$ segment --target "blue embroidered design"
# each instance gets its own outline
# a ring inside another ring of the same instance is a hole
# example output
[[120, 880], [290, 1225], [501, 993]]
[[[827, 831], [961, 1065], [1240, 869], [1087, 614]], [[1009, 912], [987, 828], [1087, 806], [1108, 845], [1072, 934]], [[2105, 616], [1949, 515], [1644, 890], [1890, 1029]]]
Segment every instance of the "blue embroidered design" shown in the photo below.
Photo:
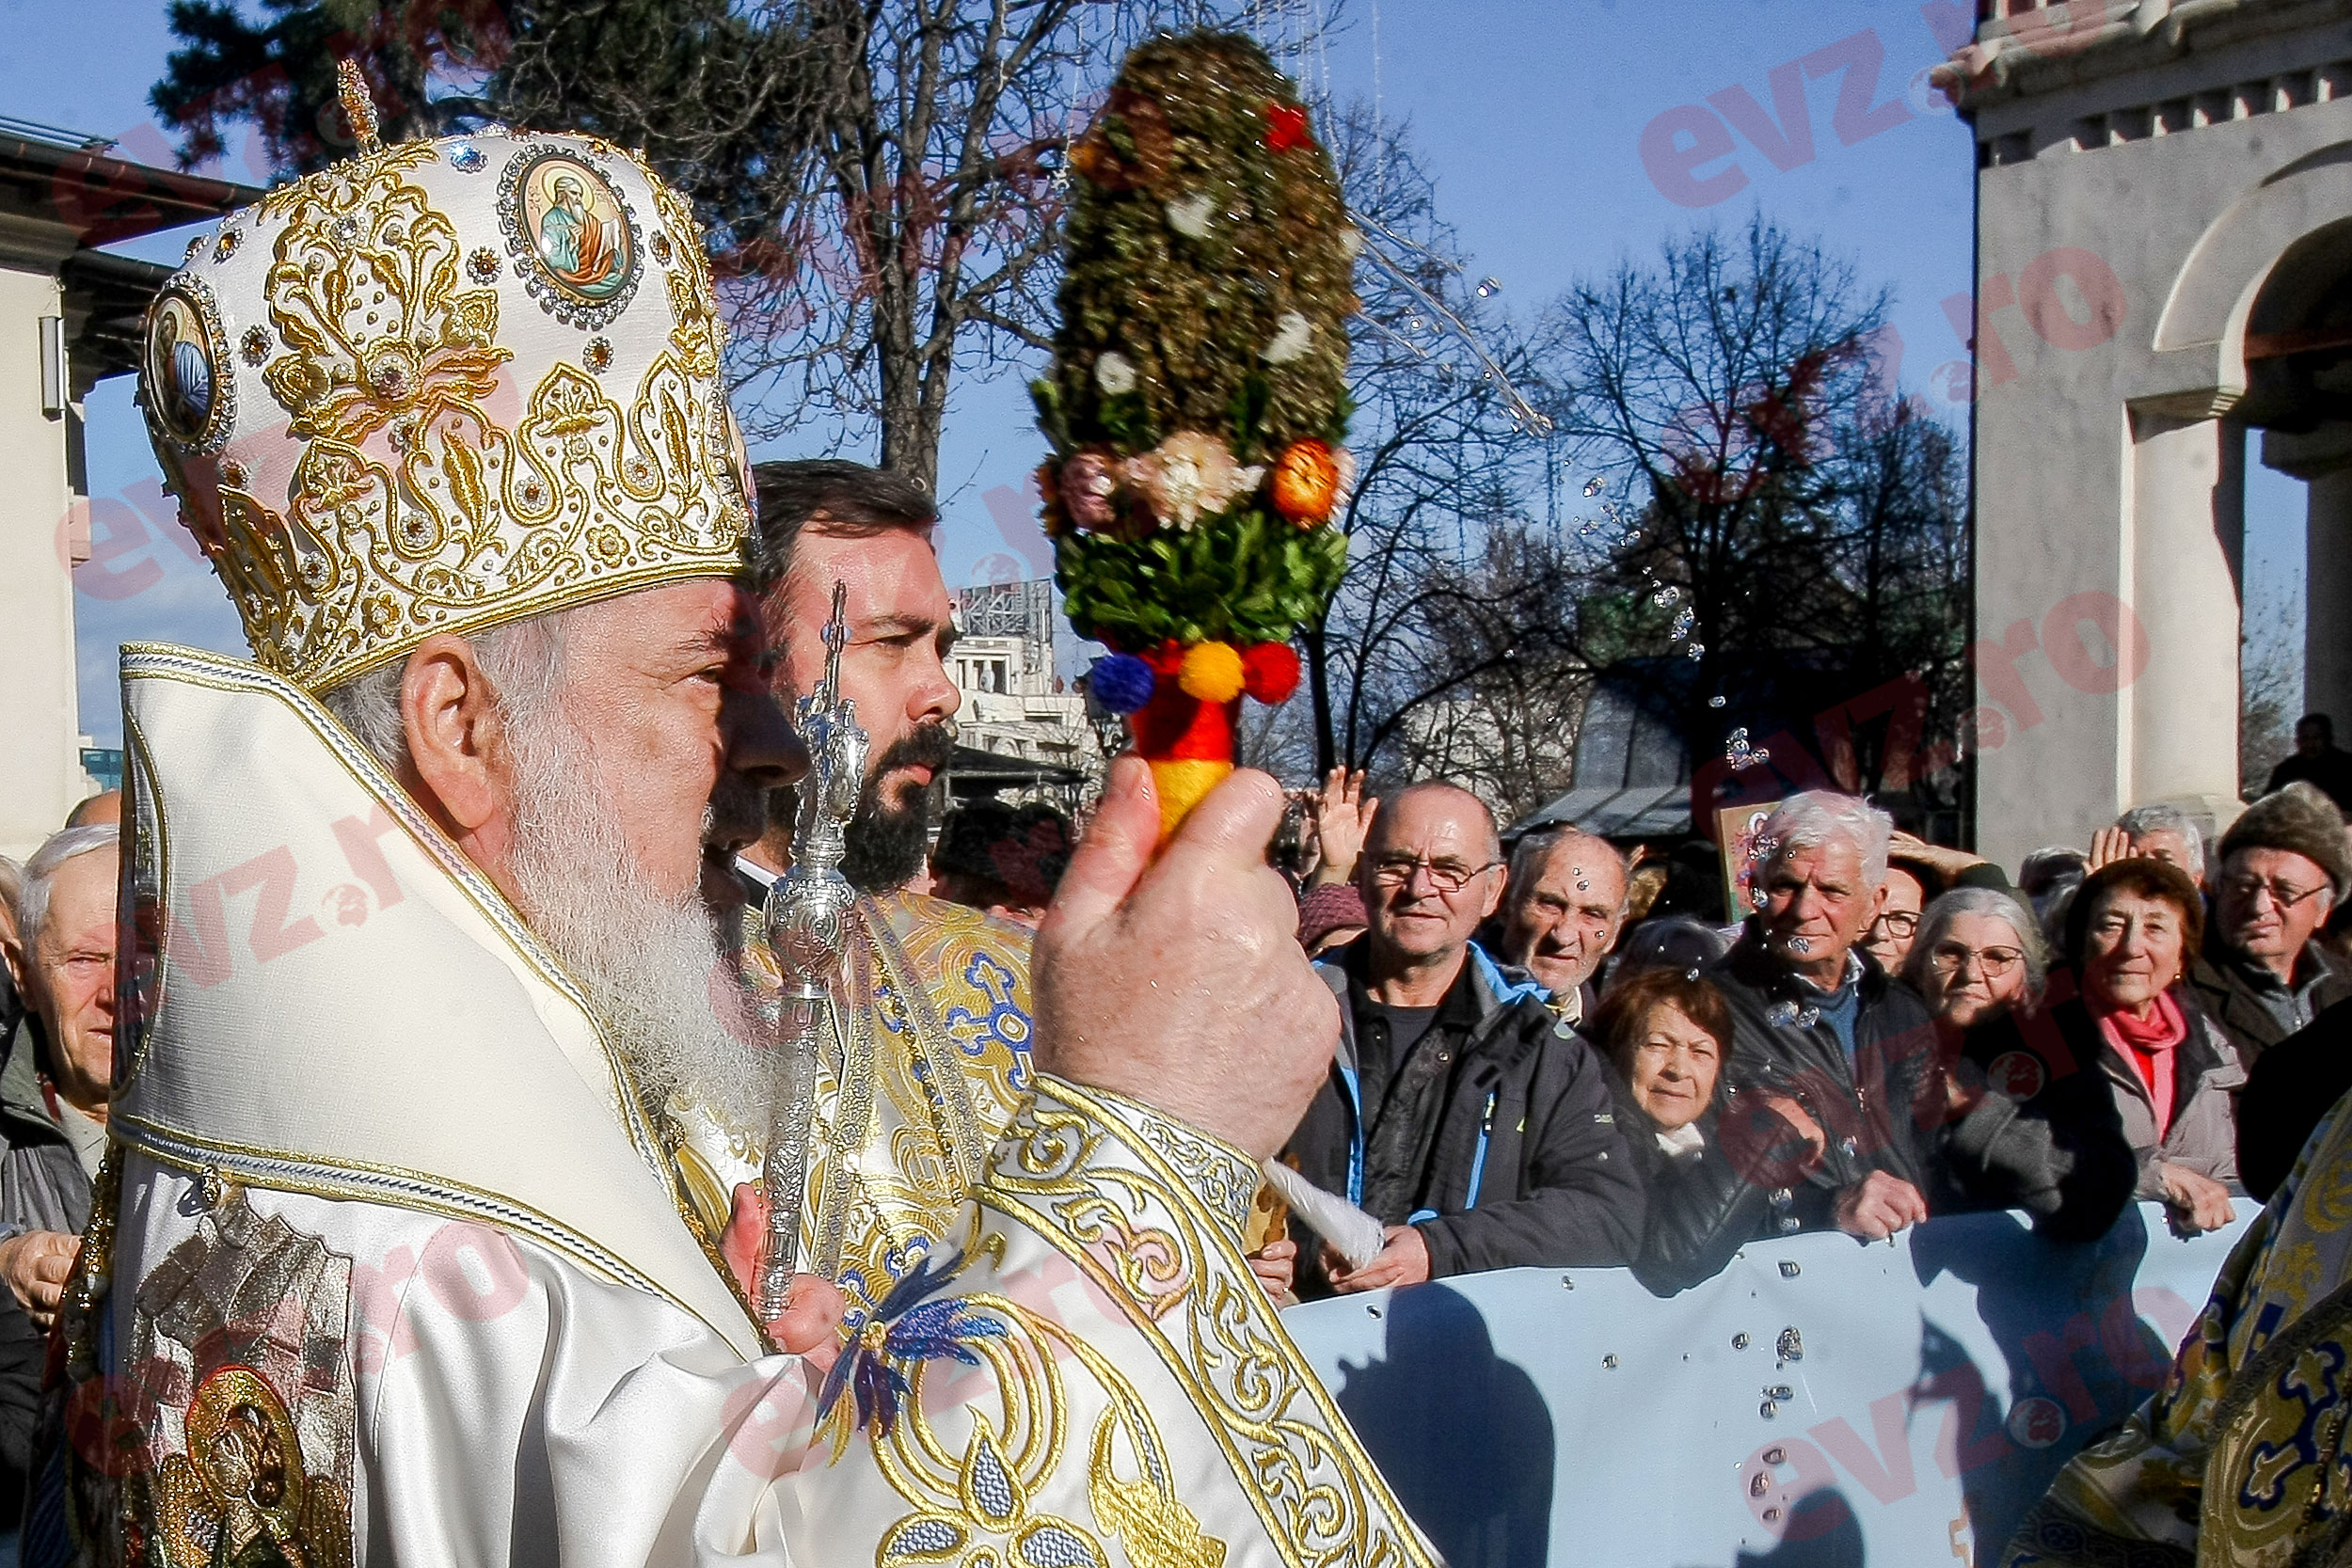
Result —
[[992, 1041], [1006, 1046], [1015, 1060], [1008, 1080], [1016, 1090], [1029, 1086], [1028, 1046], [1034, 1030], [1030, 1017], [1012, 998], [1016, 978], [993, 954], [977, 950], [968, 959], [961, 979], [988, 998], [989, 1006], [984, 1015], [962, 1004], [946, 1010], [941, 1022], [966, 1056], [980, 1057]]
[[846, 1347], [829, 1373], [818, 1401], [818, 1420], [824, 1421], [846, 1390], [853, 1397], [858, 1430], [872, 1423], [882, 1437], [891, 1433], [910, 1387], [905, 1376], [887, 1363], [891, 1359], [919, 1361], [948, 1358], [977, 1369], [984, 1363], [971, 1345], [981, 1339], [1007, 1338], [1007, 1325], [960, 1299], [925, 1301], [952, 1280], [959, 1258], [933, 1255], [918, 1271], [897, 1285], [855, 1339]]

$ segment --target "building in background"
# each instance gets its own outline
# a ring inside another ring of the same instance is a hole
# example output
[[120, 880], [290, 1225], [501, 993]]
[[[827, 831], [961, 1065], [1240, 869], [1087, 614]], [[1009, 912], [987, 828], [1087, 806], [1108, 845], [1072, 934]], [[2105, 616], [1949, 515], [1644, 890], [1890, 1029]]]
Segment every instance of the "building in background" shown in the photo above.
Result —
[[97, 787], [86, 767], [78, 713], [72, 570], [93, 554], [82, 420], [83, 397], [100, 380], [136, 370], [143, 313], [169, 268], [107, 253], [99, 246], [215, 218], [262, 194], [247, 188], [109, 157], [105, 141], [0, 116], [0, 458], [8, 479], [0, 498], [0, 853], [23, 857], [57, 828], [72, 806]]
[[945, 778], [948, 801], [993, 797], [1015, 803], [1037, 800], [1074, 815], [1098, 788], [1106, 763], [1081, 692], [1067, 686], [1057, 673], [1055, 654], [1057, 617], [1054, 585], [1046, 579], [970, 587], [954, 594], [960, 636], [948, 659], [949, 673], [962, 697], [956, 721], [960, 737]]
[[2222, 828], [2238, 810], [2244, 484], [2252, 432], [2260, 463], [2309, 482], [2303, 706], [2352, 725], [2352, 2], [2337, 0], [2216, 0], [2129, 6], [1980, 0], [1975, 40], [1943, 71], [1975, 134], [1979, 171], [1975, 355], [1976, 671], [1979, 688], [1977, 848], [2008, 866], [2040, 844], [2082, 844], [2127, 806], [2169, 800]]

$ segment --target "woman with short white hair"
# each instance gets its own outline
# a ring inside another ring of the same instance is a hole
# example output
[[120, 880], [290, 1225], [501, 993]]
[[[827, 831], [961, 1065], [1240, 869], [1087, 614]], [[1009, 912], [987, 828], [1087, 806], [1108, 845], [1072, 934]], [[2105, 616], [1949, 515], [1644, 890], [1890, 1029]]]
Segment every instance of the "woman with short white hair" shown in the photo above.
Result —
[[2018, 1207], [2033, 1214], [2037, 1232], [2056, 1239], [2096, 1240], [2120, 1217], [2137, 1180], [2137, 1164], [2108, 1087], [2095, 1066], [2095, 1044], [2074, 1027], [2079, 1006], [2045, 1009], [2045, 955], [2038, 922], [2015, 895], [1990, 888], [1961, 888], [1938, 897], [1924, 912], [1903, 977], [1924, 997], [1934, 1019], [1943, 1100], [1918, 1106], [1923, 1122], [1939, 1118], [1936, 1212]]

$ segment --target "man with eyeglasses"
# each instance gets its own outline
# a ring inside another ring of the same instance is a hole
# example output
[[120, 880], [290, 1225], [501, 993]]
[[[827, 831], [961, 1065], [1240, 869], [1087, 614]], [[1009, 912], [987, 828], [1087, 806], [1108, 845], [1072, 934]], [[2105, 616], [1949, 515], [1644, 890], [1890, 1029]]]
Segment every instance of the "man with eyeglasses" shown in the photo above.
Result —
[[2202, 955], [2190, 973], [2189, 985], [2199, 1003], [2236, 1046], [2242, 1062], [2250, 1068], [2264, 1051], [2310, 1023], [2321, 1010], [2352, 995], [2352, 977], [2336, 967], [2314, 938], [2352, 880], [2352, 855], [2341, 816], [2330, 799], [2310, 783], [2295, 782], [2253, 803], [2221, 839], [2214, 911]]
[[1394, 795], [1377, 812], [1356, 873], [1370, 924], [1363, 938], [1319, 959], [1316, 972], [1342, 1000], [1341, 1035], [1329, 1077], [1294, 1135], [1289, 1151], [1307, 1180], [1354, 1201], [1387, 1226], [1387, 1246], [1371, 1264], [1355, 1269], [1310, 1237], [1301, 1239], [1298, 1289], [1302, 1297], [1364, 1291], [1481, 1270], [1518, 1266], [1609, 1266], [1630, 1262], [1643, 1234], [1644, 1190], [1614, 1120], [1605, 1069], [1597, 1052], [1544, 1007], [1542, 986], [1523, 972], [1501, 966], [1470, 939], [1502, 900], [1508, 879], [1493, 817], [1477, 797], [1451, 784], [1425, 782]]

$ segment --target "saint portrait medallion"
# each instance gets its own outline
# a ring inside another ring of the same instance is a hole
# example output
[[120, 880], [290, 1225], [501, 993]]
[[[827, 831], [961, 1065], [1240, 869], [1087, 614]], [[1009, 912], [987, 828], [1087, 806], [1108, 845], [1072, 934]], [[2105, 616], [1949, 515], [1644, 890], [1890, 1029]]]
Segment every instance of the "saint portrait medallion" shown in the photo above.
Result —
[[640, 271], [638, 227], [632, 210], [610, 179], [576, 151], [541, 144], [523, 150], [507, 166], [501, 182], [500, 212], [509, 253], [517, 259], [526, 288], [551, 315], [584, 330], [603, 327], [619, 314], [634, 293]]
[[200, 279], [183, 276], [170, 279], [158, 293], [148, 314], [142, 389], [151, 418], [163, 435], [183, 451], [212, 453], [225, 443], [233, 420], [233, 380], [224, 334], [208, 287]]

